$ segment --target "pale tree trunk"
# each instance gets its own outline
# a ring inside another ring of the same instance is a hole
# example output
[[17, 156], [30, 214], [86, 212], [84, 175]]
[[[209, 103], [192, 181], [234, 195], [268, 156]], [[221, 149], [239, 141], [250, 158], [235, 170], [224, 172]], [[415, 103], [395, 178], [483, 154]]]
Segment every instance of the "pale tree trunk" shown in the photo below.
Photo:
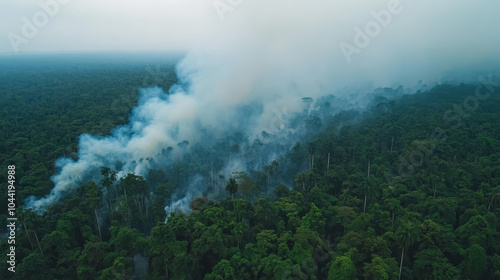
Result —
[[43, 259], [43, 252], [40, 245], [39, 239], [38, 239], [36, 231], [34, 231], [36, 240], [42, 257]]
[[327, 171], [329, 171], [330, 159], [330, 153], [328, 153], [327, 167]]
[[142, 211], [142, 207], [141, 200], [137, 200], [137, 197], [135, 197], [136, 202], [136, 206], [137, 205], [139, 209], [139, 213], [141, 217], [143, 216]]
[[215, 192], [215, 184], [213, 172], [213, 159], [210, 160], [211, 166], [211, 168], [210, 173], [212, 185], [212, 188]]
[[490, 208], [494, 200], [496, 195], [493, 195], [488, 206], [487, 210], [489, 213], [490, 209]]
[[100, 240], [102, 240], [101, 230], [100, 228], [99, 221], [96, 209], [95, 208], [93, 209], [94, 211], [96, 222], [98, 229]]
[[34, 247], [28, 231], [25, 224], [23, 222], [23, 226], [27, 236], [29, 240], [30, 244], [32, 248], [33, 251], [34, 249]]
[[146, 219], [149, 220], [149, 209], [148, 211], [149, 207], [149, 203], [150, 201], [151, 200], [147, 199], [144, 204], [145, 204]]
[[403, 246], [402, 252], [400, 266], [399, 271], [399, 275], [398, 280], [402, 279], [401, 278], [402, 267], [404, 254], [404, 248]]
[[311, 166], [311, 170], [315, 169], [314, 168], [314, 156], [315, 156], [313, 153], [312, 157]]
[[[366, 210], [367, 194], [368, 181], [367, 184], [365, 188], [364, 204], [364, 207], [363, 212], [364, 214]], [[370, 161], [369, 159], [368, 166], [367, 178], [369, 178], [370, 174]]]

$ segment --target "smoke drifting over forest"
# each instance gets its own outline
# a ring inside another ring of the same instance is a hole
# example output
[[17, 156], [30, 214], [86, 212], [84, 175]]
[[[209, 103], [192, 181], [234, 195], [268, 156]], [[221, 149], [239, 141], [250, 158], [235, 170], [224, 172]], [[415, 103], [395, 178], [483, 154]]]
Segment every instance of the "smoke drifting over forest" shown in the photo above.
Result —
[[[41, 211], [73, 191], [80, 183], [90, 180], [100, 181], [99, 167], [107, 166], [118, 172], [118, 178], [130, 173], [147, 176], [150, 169], [164, 169], [189, 155], [203, 160], [219, 162], [216, 173], [229, 177], [233, 171], [259, 170], [292, 148], [296, 142], [304, 140], [322, 127], [326, 118], [344, 109], [366, 107], [374, 97], [377, 88], [398, 88], [403, 85], [403, 91], [384, 91], [390, 99], [396, 94], [416, 92], [424, 84], [474, 82], [479, 74], [488, 74], [497, 69], [498, 61], [487, 60], [491, 58], [500, 58], [500, 37], [496, 36], [499, 23], [497, 12], [500, 8], [500, 3], [489, 1], [424, 1], [373, 1], [362, 4], [350, 1], [279, 1], [272, 3], [261, 1], [244, 1], [233, 11], [225, 14], [225, 19], [208, 35], [198, 39], [189, 50], [188, 54], [177, 66], [178, 84], [169, 89], [147, 88], [140, 91], [139, 105], [130, 113], [130, 124], [116, 128], [107, 138], [84, 134], [79, 137], [78, 161], [63, 157], [56, 162], [60, 172], [52, 177], [55, 186], [49, 195], [42, 198], [30, 197], [25, 202], [25, 207]], [[185, 179], [185, 188], [176, 195], [184, 207], [197, 195], [210, 196], [210, 179], [200, 173]]]

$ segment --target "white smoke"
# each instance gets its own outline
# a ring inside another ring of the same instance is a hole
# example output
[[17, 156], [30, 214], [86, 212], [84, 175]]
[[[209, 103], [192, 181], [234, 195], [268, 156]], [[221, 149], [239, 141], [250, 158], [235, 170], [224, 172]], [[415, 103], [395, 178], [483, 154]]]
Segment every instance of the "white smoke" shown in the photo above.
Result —
[[173, 200], [170, 204], [169, 202], [165, 208], [165, 209], [167, 216], [165, 222], [167, 221], [171, 213], [176, 212], [182, 212], [186, 213], [190, 211], [189, 206], [192, 200], [193, 200], [193, 196], [189, 194], [188, 195], [180, 199]]
[[[376, 87], [403, 87], [412, 88], [420, 83], [463, 82], [475, 80], [478, 74], [498, 69], [500, 54], [500, 37], [495, 35], [500, 24], [500, 2], [486, 1], [445, 0], [441, 1], [343, 1], [245, 1], [227, 16], [211, 33], [196, 40], [188, 54], [176, 67], [180, 83], [166, 92], [159, 88], [142, 89], [138, 106], [132, 111], [129, 124], [115, 129], [109, 137], [82, 135], [79, 140], [78, 161], [63, 159], [56, 161], [60, 172], [52, 177], [55, 186], [48, 196], [41, 198], [30, 197], [25, 201], [26, 207], [41, 211], [58, 201], [101, 166], [114, 166], [118, 161], [123, 163], [118, 176], [131, 172], [145, 176], [152, 162], [163, 149], [174, 146], [185, 140], [192, 144], [203, 143], [202, 129], [209, 131], [215, 137], [221, 137], [233, 131], [243, 131], [250, 137], [257, 137], [264, 130], [269, 131], [270, 121], [276, 118], [276, 111], [292, 114], [302, 111], [302, 98], [310, 97], [315, 100], [329, 94], [360, 105]], [[384, 14], [390, 5], [398, 5], [398, 13], [392, 13], [390, 21], [378, 23], [380, 30], [367, 37], [366, 27], [377, 23], [376, 15]], [[349, 55], [340, 47], [347, 44], [359, 50]], [[183, 149], [174, 148], [173, 157], [181, 157]], [[293, 127], [279, 127], [278, 131], [293, 132]], [[254, 109], [250, 114], [242, 113], [249, 106]], [[368, 38], [362, 45], [358, 44], [363, 37]]]

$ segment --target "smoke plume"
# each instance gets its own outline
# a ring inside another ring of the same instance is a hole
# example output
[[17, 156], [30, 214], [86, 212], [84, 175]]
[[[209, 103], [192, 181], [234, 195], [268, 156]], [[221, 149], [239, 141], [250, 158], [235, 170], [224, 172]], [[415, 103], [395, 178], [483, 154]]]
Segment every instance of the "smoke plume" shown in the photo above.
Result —
[[[296, 119], [306, 119], [312, 115], [324, 115], [319, 100], [329, 100], [333, 102], [328, 115], [345, 108], [361, 108], [372, 100], [374, 89], [382, 87], [405, 88], [406, 92], [413, 92], [424, 84], [431, 85], [446, 82], [454, 83], [474, 81], [479, 74], [489, 74], [498, 69], [500, 55], [500, 37], [495, 35], [500, 22], [497, 12], [500, 8], [500, 3], [491, 1], [391, 1], [273, 1], [244, 1], [230, 12], [205, 36], [200, 37], [189, 47], [188, 54], [177, 66], [178, 84], [169, 89], [147, 88], [140, 90], [139, 105], [131, 111], [129, 124], [115, 128], [107, 138], [84, 134], [79, 137], [78, 160], [60, 158], [56, 164], [60, 172], [51, 178], [55, 185], [50, 194], [42, 198], [29, 197], [25, 202], [26, 207], [42, 211], [72, 191], [83, 181], [97, 178], [100, 166], [109, 166], [117, 171], [119, 177], [131, 173], [146, 176], [150, 168], [162, 168], [180, 160], [196, 146], [215, 147], [219, 139], [241, 135], [245, 140], [236, 140], [238, 151], [224, 157], [221, 173], [259, 168], [277, 158], [297, 141], [308, 135], [308, 127]], [[188, 199], [203, 191], [204, 183], [194, 183], [179, 196], [181, 204], [189, 203]], [[254, 145], [256, 139], [268, 145], [260, 149]], [[180, 206], [175, 203], [166, 210]]]

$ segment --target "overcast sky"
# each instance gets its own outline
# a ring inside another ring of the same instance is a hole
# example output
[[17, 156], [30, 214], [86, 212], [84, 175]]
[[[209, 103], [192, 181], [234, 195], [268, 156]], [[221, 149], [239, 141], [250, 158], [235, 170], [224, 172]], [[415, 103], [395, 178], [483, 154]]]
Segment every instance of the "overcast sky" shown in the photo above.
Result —
[[[66, 4], [59, 4], [59, 11], [49, 18], [48, 23], [39, 29], [35, 37], [31, 38], [27, 44], [20, 45], [19, 50], [31, 52], [77, 51], [155, 51], [183, 50], [201, 38], [221, 22], [210, 1], [188, 0], [67, 0]], [[26, 18], [33, 23], [33, 16], [44, 11], [38, 0], [1, 0], [0, 5], [0, 33], [2, 37], [0, 44], [0, 52], [14, 52], [7, 35], [12, 32], [22, 36], [22, 29], [25, 24], [22, 18]], [[42, 0], [41, 2], [49, 3], [56, 0]]]
[[[185, 51], [199, 58], [192, 61], [193, 67], [231, 72], [244, 68], [249, 72], [244, 75], [253, 76], [264, 67], [269, 71], [277, 70], [275, 79], [289, 79], [317, 75], [310, 83], [317, 86], [316, 77], [325, 77], [328, 84], [328, 77], [337, 76], [337, 82], [352, 78], [357, 84], [362, 76], [381, 85], [393, 81], [402, 82], [406, 79], [415, 80], [440, 77], [445, 73], [482, 68], [487, 64], [500, 59], [500, 15], [500, 1], [486, 0], [418, 0], [329, 0], [159, 0], [1, 0], [0, 5], [0, 53], [29, 52], [91, 51]], [[49, 11], [40, 3], [51, 3]], [[31, 27], [35, 26], [39, 25], [34, 32]]]
[[[290, 38], [299, 35], [329, 48], [338, 47], [338, 42], [352, 40], [354, 27], [362, 27], [373, 18], [370, 13], [387, 7], [391, 0], [352, 1], [334, 0], [290, 1], [233, 0], [60, 0], [61, 4], [53, 17], [49, 16], [47, 24], [39, 28], [34, 37], [18, 45], [18, 50], [23, 52], [86, 51], [156, 51], [187, 50], [191, 47], [215, 40], [223, 40], [228, 32], [233, 36], [251, 36], [251, 40], [259, 40], [263, 44], [275, 44], [278, 37], [282, 44], [286, 44]], [[500, 1], [469, 1], [463, 0], [421, 1], [401, 0], [403, 12], [393, 17], [391, 24], [380, 33], [386, 38], [380, 38], [388, 45], [400, 40], [412, 38], [412, 43], [434, 48], [448, 48], [456, 44], [465, 44], [469, 46], [498, 47]], [[14, 52], [8, 34], [23, 36], [22, 29], [26, 24], [23, 17], [33, 24], [33, 16], [45, 12], [39, 2], [50, 3], [58, 0], [1, 0], [0, 5], [0, 52]], [[223, 21], [214, 6], [216, 2], [221, 9], [232, 3], [231, 11], [222, 12]]]

